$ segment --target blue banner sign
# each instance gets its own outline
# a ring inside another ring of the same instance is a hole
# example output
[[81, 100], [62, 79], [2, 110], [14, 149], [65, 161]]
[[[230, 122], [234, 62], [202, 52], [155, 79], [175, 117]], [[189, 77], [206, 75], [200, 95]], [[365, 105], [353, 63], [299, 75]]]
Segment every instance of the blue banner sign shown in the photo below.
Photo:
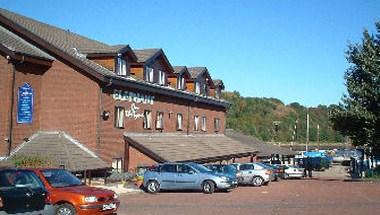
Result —
[[28, 83], [24, 83], [18, 90], [18, 102], [17, 119], [17, 123], [24, 124], [28, 124], [32, 123], [33, 115], [33, 102], [34, 94], [33, 89]]

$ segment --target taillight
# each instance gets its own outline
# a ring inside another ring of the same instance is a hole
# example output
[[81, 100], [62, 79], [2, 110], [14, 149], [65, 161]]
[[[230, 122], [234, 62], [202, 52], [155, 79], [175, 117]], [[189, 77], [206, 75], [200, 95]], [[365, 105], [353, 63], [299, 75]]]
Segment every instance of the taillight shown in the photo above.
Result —
[[3, 206], [3, 201], [1, 197], [0, 198], [0, 207], [1, 209], [4, 205]]

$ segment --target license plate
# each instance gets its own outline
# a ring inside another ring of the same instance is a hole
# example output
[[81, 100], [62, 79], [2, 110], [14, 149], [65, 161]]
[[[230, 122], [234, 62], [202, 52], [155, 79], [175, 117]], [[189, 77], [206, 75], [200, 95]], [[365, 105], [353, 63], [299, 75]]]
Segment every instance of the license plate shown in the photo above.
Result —
[[111, 203], [109, 204], [104, 204], [103, 206], [103, 210], [107, 210], [116, 209], [116, 203]]

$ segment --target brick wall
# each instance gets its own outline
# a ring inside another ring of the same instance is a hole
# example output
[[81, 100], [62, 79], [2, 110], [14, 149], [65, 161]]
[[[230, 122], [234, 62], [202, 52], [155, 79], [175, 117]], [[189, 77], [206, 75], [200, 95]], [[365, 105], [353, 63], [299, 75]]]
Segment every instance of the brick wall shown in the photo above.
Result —
[[0, 58], [0, 93], [1, 97], [0, 108], [0, 156], [5, 156], [7, 153], [8, 148], [8, 144], [4, 139], [8, 138], [9, 115], [10, 101], [10, 93], [12, 74], [12, 65], [8, 63], [5, 57], [6, 56], [1, 55]]
[[50, 69], [44, 74], [42, 79], [41, 120], [41, 129], [47, 131], [64, 131], [95, 152], [96, 152], [97, 123], [99, 118], [99, 87], [97, 83], [79, 72], [78, 72], [59, 61], [55, 61]]

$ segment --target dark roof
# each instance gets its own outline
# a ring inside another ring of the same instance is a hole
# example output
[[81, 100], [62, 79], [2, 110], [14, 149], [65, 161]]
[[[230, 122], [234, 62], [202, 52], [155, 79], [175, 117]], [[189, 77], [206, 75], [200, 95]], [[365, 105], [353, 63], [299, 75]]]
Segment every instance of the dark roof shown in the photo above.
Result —
[[240, 143], [240, 142], [221, 134], [195, 134], [191, 135], [172, 133], [158, 133], [154, 134], [130, 133], [125, 133], [124, 136], [129, 144], [158, 162], [165, 162], [169, 161], [174, 162], [179, 162], [192, 161], [201, 163], [219, 161], [233, 158], [244, 157], [252, 155], [257, 151], [254, 147]]
[[12, 152], [8, 160], [15, 156], [20, 155], [39, 156], [50, 159], [58, 166], [55, 167], [60, 167], [60, 165], [64, 165], [65, 169], [72, 171], [94, 170], [99, 169], [105, 169], [110, 167], [94, 153], [77, 141], [65, 133], [63, 132], [39, 132], [31, 136], [29, 141], [22, 144]]
[[[143, 90], [192, 101], [196, 100], [199, 102], [214, 105], [219, 107], [228, 108], [231, 104], [223, 100], [217, 100], [209, 98], [203, 98], [199, 96], [156, 84], [151, 84], [141, 80], [137, 80], [132, 77], [122, 77], [117, 75], [112, 71], [86, 58], [86, 53], [102, 53], [113, 52], [122, 46], [111, 46], [79, 35], [69, 31], [65, 30], [43, 23], [37, 21], [27, 17], [19, 15], [0, 8], [0, 25], [16, 34], [52, 56], [73, 67], [77, 70], [85, 73], [104, 83], [125, 87], [126, 86], [139, 90]], [[165, 55], [163, 54], [164, 60], [166, 60], [169, 68], [167, 69], [173, 70]]]
[[207, 68], [205, 67], [188, 67], [188, 70], [191, 75], [191, 78], [194, 79], [198, 78], [200, 76], [206, 72], [207, 72]]
[[222, 88], [220, 89], [224, 89], [225, 87], [223, 81], [219, 79], [215, 79], [217, 80], [213, 80], [214, 86], [218, 86]]
[[144, 63], [151, 60], [151, 59], [156, 57], [162, 50], [163, 49], [142, 49], [140, 50], [133, 50], [137, 58], [137, 62], [140, 63]]
[[39, 49], [13, 33], [1, 26], [0, 27], [0, 44], [9, 50], [15, 53], [23, 54], [43, 59], [50, 60], [54, 60], [54, 58], [48, 54]]
[[244, 144], [251, 146], [257, 149], [258, 151], [257, 155], [260, 157], [269, 157], [273, 154], [278, 154], [288, 156], [292, 156], [298, 154], [297, 152], [289, 150], [289, 149], [282, 148], [278, 146], [268, 143], [263, 142], [254, 137], [246, 135], [242, 133], [235, 131], [231, 129], [226, 129], [225, 131], [225, 135]]
[[186, 66], [175, 66], [173, 67], [174, 71], [174, 75], [185, 75], [186, 78], [190, 78], [191, 76]]

